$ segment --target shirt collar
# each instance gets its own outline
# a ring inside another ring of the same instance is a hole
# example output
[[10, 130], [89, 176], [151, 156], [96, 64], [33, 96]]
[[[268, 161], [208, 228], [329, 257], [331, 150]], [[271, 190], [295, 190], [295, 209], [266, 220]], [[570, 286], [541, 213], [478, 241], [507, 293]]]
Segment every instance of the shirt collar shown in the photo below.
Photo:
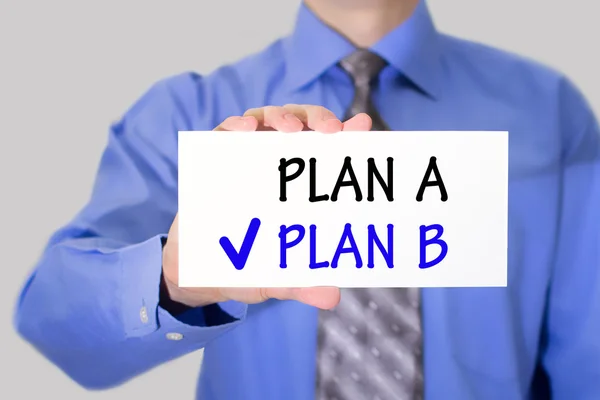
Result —
[[[427, 94], [435, 98], [441, 94], [441, 63], [440, 59], [441, 49], [439, 33], [437, 32], [425, 1], [421, 0], [412, 15], [404, 22], [371, 47], [372, 51], [385, 58], [394, 68]], [[287, 65], [286, 82], [291, 90], [299, 89], [314, 80], [345, 57], [355, 51], [355, 47], [340, 34], [323, 23], [303, 2], [297, 16], [294, 30], [290, 36], [285, 39], [284, 46]]]

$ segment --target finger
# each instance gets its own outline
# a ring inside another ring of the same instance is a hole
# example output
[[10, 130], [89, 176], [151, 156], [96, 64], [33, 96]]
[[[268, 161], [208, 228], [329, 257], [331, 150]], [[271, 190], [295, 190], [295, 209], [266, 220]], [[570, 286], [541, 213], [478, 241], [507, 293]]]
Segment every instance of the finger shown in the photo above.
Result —
[[178, 243], [178, 235], [179, 231], [178, 224], [178, 212], [177, 212], [172, 223], [170, 228], [169, 229], [167, 237], [167, 242], [171, 241]]
[[307, 126], [316, 131], [324, 133], [335, 133], [341, 131], [343, 127], [342, 122], [336, 117], [334, 113], [324, 107], [318, 106], [305, 106], [308, 119]]
[[330, 309], [336, 306], [340, 300], [340, 292], [339, 288], [333, 287], [311, 287], [309, 288], [269, 288], [261, 289], [261, 296], [267, 299], [272, 298], [282, 300], [293, 300], [322, 309]]
[[302, 130], [304, 126], [300, 119], [282, 107], [270, 106], [250, 109], [244, 113], [244, 116], [251, 116], [257, 119], [259, 125], [258, 130], [276, 130], [284, 132], [297, 132]]
[[365, 113], [360, 113], [351, 118], [343, 123], [343, 131], [370, 131], [372, 128], [372, 118]]
[[297, 296], [296, 300], [308, 305], [311, 305], [321, 309], [329, 310], [337, 306], [341, 299], [340, 289], [336, 287], [311, 287], [309, 288], [302, 288], [297, 290]]
[[282, 107], [297, 116], [307, 129], [327, 133], [334, 133], [342, 130], [342, 122], [336, 117], [334, 113], [322, 106], [306, 105], [288, 104]]
[[218, 126], [213, 131], [255, 131], [258, 126], [258, 122], [255, 118], [250, 116], [246, 117], [233, 116], [226, 119]]

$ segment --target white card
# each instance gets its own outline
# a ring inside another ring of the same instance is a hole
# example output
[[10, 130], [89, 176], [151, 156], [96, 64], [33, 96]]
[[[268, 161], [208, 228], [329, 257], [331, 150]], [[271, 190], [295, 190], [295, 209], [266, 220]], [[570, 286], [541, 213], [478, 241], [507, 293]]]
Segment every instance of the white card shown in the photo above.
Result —
[[[507, 286], [508, 133], [495, 131], [383, 132], [343, 132], [332, 134], [313, 132], [284, 133], [278, 132], [179, 132], [179, 280], [181, 287], [298, 287], [321, 286], [356, 287], [482, 287]], [[421, 187], [423, 199], [417, 200]]]

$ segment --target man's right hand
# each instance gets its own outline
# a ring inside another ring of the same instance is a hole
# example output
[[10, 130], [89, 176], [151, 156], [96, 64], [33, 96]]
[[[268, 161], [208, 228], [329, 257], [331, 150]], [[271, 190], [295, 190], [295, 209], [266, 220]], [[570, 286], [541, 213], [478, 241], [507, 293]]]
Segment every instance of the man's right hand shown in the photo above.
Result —
[[[198, 307], [230, 300], [251, 304], [263, 302], [269, 299], [294, 300], [323, 309], [330, 309], [336, 306], [341, 298], [339, 288], [331, 287], [287, 288], [179, 288], [178, 283], [178, 216], [176, 216], [168, 234], [168, 238], [163, 250], [163, 280], [170, 300], [191, 307]], [[252, 109], [245, 112], [243, 116], [229, 117], [213, 130], [218, 131], [257, 131], [274, 130], [284, 132], [296, 132], [306, 130], [313, 130], [325, 133], [335, 133], [341, 131], [367, 131], [371, 129], [372, 122], [369, 116], [365, 114], [359, 114], [343, 123], [331, 111], [319, 106], [303, 105], [287, 105], [282, 107], [271, 106]]]

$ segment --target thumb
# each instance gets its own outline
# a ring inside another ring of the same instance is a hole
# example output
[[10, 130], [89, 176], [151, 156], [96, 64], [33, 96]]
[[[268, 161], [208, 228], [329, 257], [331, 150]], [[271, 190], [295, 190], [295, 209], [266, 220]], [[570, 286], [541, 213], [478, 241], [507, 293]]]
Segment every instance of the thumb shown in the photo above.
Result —
[[258, 289], [261, 291], [261, 295], [265, 300], [271, 298], [282, 300], [293, 300], [322, 309], [330, 309], [336, 306], [340, 300], [340, 289], [336, 287], [309, 287], [307, 288], [272, 288]]

